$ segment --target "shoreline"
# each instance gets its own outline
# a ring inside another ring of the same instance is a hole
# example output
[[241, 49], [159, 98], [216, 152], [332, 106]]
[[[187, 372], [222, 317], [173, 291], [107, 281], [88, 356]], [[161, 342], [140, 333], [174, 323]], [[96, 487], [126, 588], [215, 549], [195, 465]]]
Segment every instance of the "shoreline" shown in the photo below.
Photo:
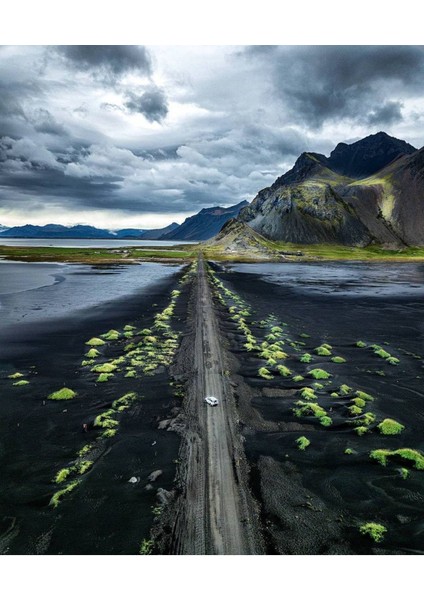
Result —
[[363, 248], [349, 248], [344, 246], [318, 245], [283, 248], [274, 242], [269, 244], [268, 252], [258, 253], [244, 249], [239, 252], [235, 250], [226, 252], [203, 243], [188, 246], [184, 245], [156, 248], [145, 247], [97, 248], [74, 248], [27, 246], [0, 246], [0, 262], [4, 261], [34, 263], [49, 263], [53, 262], [69, 264], [110, 265], [137, 264], [145, 262], [159, 262], [171, 264], [181, 264], [193, 261], [201, 249], [206, 259], [222, 263], [287, 263], [324, 262], [417, 263], [424, 262], [424, 248], [410, 248], [403, 250], [389, 250], [374, 246]]

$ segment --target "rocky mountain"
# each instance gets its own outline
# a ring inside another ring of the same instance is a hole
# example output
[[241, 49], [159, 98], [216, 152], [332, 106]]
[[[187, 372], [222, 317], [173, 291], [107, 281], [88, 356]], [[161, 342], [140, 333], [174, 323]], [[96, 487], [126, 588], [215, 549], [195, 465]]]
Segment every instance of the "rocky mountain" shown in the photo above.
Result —
[[6, 226], [0, 224], [0, 233], [7, 230], [8, 229], [10, 228]]
[[347, 202], [353, 207], [360, 218], [367, 226], [374, 238], [381, 243], [394, 243], [398, 245], [417, 246], [424, 246], [424, 148], [411, 154], [400, 157], [376, 173], [364, 179], [353, 182], [339, 190]]
[[300, 156], [292, 169], [275, 181], [273, 185], [259, 192], [251, 204], [240, 212], [239, 219], [267, 238], [302, 244], [323, 243], [338, 243], [348, 245], [366, 245], [372, 241], [394, 245], [424, 245], [424, 150], [417, 151], [407, 143], [379, 132], [353, 144], [339, 144], [328, 157], [314, 153], [305, 153]]
[[178, 240], [197, 241], [206, 240], [216, 235], [228, 220], [237, 216], [242, 208], [248, 204], [245, 200], [236, 205], [227, 208], [217, 207], [203, 209], [198, 213], [188, 218], [177, 228], [162, 237], [163, 240]]
[[367, 177], [383, 168], [401, 155], [410, 154], [416, 151], [416, 148], [404, 141], [393, 138], [384, 132], [380, 132], [370, 136], [351, 144], [339, 143], [331, 153], [327, 161], [328, 166], [337, 173], [356, 179]]

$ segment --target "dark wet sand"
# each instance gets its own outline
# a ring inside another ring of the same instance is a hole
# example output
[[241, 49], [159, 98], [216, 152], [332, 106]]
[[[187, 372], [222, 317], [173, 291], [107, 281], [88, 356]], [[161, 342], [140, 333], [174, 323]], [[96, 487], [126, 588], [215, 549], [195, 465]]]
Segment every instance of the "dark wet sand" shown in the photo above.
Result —
[[[163, 371], [147, 380], [127, 379], [98, 384], [80, 366], [88, 339], [112, 328], [120, 328], [131, 322], [143, 328], [150, 323], [153, 315], [166, 305], [169, 293], [175, 284], [180, 268], [167, 268], [162, 277], [148, 281], [148, 286], [134, 284], [131, 295], [123, 294], [115, 300], [102, 301], [102, 285], [112, 285], [113, 273], [98, 278], [99, 284], [97, 305], [90, 300], [87, 310], [75, 310], [59, 319], [40, 319], [1, 328], [0, 430], [0, 551], [4, 553], [118, 554], [137, 553], [142, 539], [149, 538], [157, 487], [172, 488], [179, 443], [178, 434], [157, 430], [157, 422], [166, 416], [175, 403], [168, 377]], [[96, 463], [77, 490], [56, 509], [47, 506], [51, 496], [58, 489], [51, 481], [57, 471], [74, 459], [77, 451], [94, 437], [94, 431], [82, 432], [82, 423], [89, 422], [115, 399], [134, 389], [143, 397], [122, 418], [118, 434], [108, 444], [106, 452]], [[65, 402], [44, 402], [48, 394], [65, 384], [78, 392], [77, 399]], [[15, 388], [5, 375], [18, 370], [28, 376], [31, 385]], [[157, 468], [164, 472], [150, 491], [145, 489], [148, 475]], [[81, 276], [75, 278], [81, 285], [88, 267], [80, 267]], [[127, 482], [131, 476], [140, 477], [140, 483], [133, 485]], [[79, 307], [84, 308], [82, 293]]]
[[[312, 265], [232, 265], [228, 271], [220, 268], [219, 275], [225, 285], [237, 293], [255, 309], [251, 319], [261, 320], [271, 313], [286, 324], [292, 339], [302, 340], [308, 352], [325, 341], [333, 346], [333, 354], [346, 357], [346, 364], [334, 364], [327, 358], [314, 356], [312, 366], [326, 369], [333, 374], [334, 390], [342, 383], [371, 393], [376, 399], [365, 409], [376, 413], [377, 423], [388, 416], [399, 421], [407, 427], [401, 436], [382, 436], [377, 430], [360, 438], [345, 423], [348, 414], [344, 407], [334, 407], [334, 424], [328, 428], [321, 427], [312, 417], [295, 418], [292, 409], [299, 396], [295, 389], [312, 383], [310, 379], [297, 384], [281, 376], [269, 382], [257, 377], [259, 361], [240, 349], [242, 340], [224, 310], [221, 314], [222, 324], [235, 357], [235, 368], [239, 375], [239, 410], [245, 426], [246, 452], [252, 467], [251, 483], [262, 506], [262, 522], [268, 543], [268, 552], [299, 553], [422, 553], [424, 549], [424, 523], [422, 509], [424, 498], [424, 473], [411, 468], [407, 480], [400, 476], [400, 463], [391, 463], [385, 468], [368, 457], [372, 449], [409, 447], [424, 451], [423, 339], [424, 335], [424, 269], [419, 265], [378, 265], [342, 264], [324, 266], [320, 264], [318, 270]], [[373, 544], [358, 533], [358, 526], [367, 520], [385, 523], [388, 532], [383, 543]], [[381, 345], [400, 360], [399, 366], [391, 366], [368, 350], [354, 347], [357, 340]], [[290, 357], [285, 364], [295, 373], [304, 374], [308, 366]], [[303, 452], [297, 450], [295, 440], [302, 435], [308, 436], [312, 444]], [[333, 400], [327, 397], [318, 398], [328, 408]], [[343, 454], [347, 446], [355, 450], [353, 455]], [[301, 332], [309, 334], [311, 338], [300, 338]]]

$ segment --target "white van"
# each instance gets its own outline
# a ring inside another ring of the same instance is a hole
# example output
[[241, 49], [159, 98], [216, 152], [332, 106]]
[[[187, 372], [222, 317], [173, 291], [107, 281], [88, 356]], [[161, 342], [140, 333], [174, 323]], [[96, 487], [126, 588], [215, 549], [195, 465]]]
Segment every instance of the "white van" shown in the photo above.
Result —
[[211, 396], [207, 396], [206, 398], [205, 396], [205, 402], [209, 404], [211, 406], [217, 406], [219, 403], [218, 399], [215, 397]]

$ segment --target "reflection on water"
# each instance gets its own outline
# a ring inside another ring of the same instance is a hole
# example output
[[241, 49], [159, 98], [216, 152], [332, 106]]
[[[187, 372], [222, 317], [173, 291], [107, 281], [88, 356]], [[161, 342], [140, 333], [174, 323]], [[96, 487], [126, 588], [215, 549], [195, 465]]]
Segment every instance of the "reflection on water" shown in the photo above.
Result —
[[297, 292], [308, 294], [326, 294], [372, 296], [401, 296], [405, 295], [420, 296], [424, 294], [424, 265], [415, 263], [366, 263], [352, 262], [346, 263], [334, 262], [332, 263], [295, 263], [230, 265], [232, 270], [242, 273], [259, 275], [262, 279], [271, 283], [291, 287], [295, 287]]

